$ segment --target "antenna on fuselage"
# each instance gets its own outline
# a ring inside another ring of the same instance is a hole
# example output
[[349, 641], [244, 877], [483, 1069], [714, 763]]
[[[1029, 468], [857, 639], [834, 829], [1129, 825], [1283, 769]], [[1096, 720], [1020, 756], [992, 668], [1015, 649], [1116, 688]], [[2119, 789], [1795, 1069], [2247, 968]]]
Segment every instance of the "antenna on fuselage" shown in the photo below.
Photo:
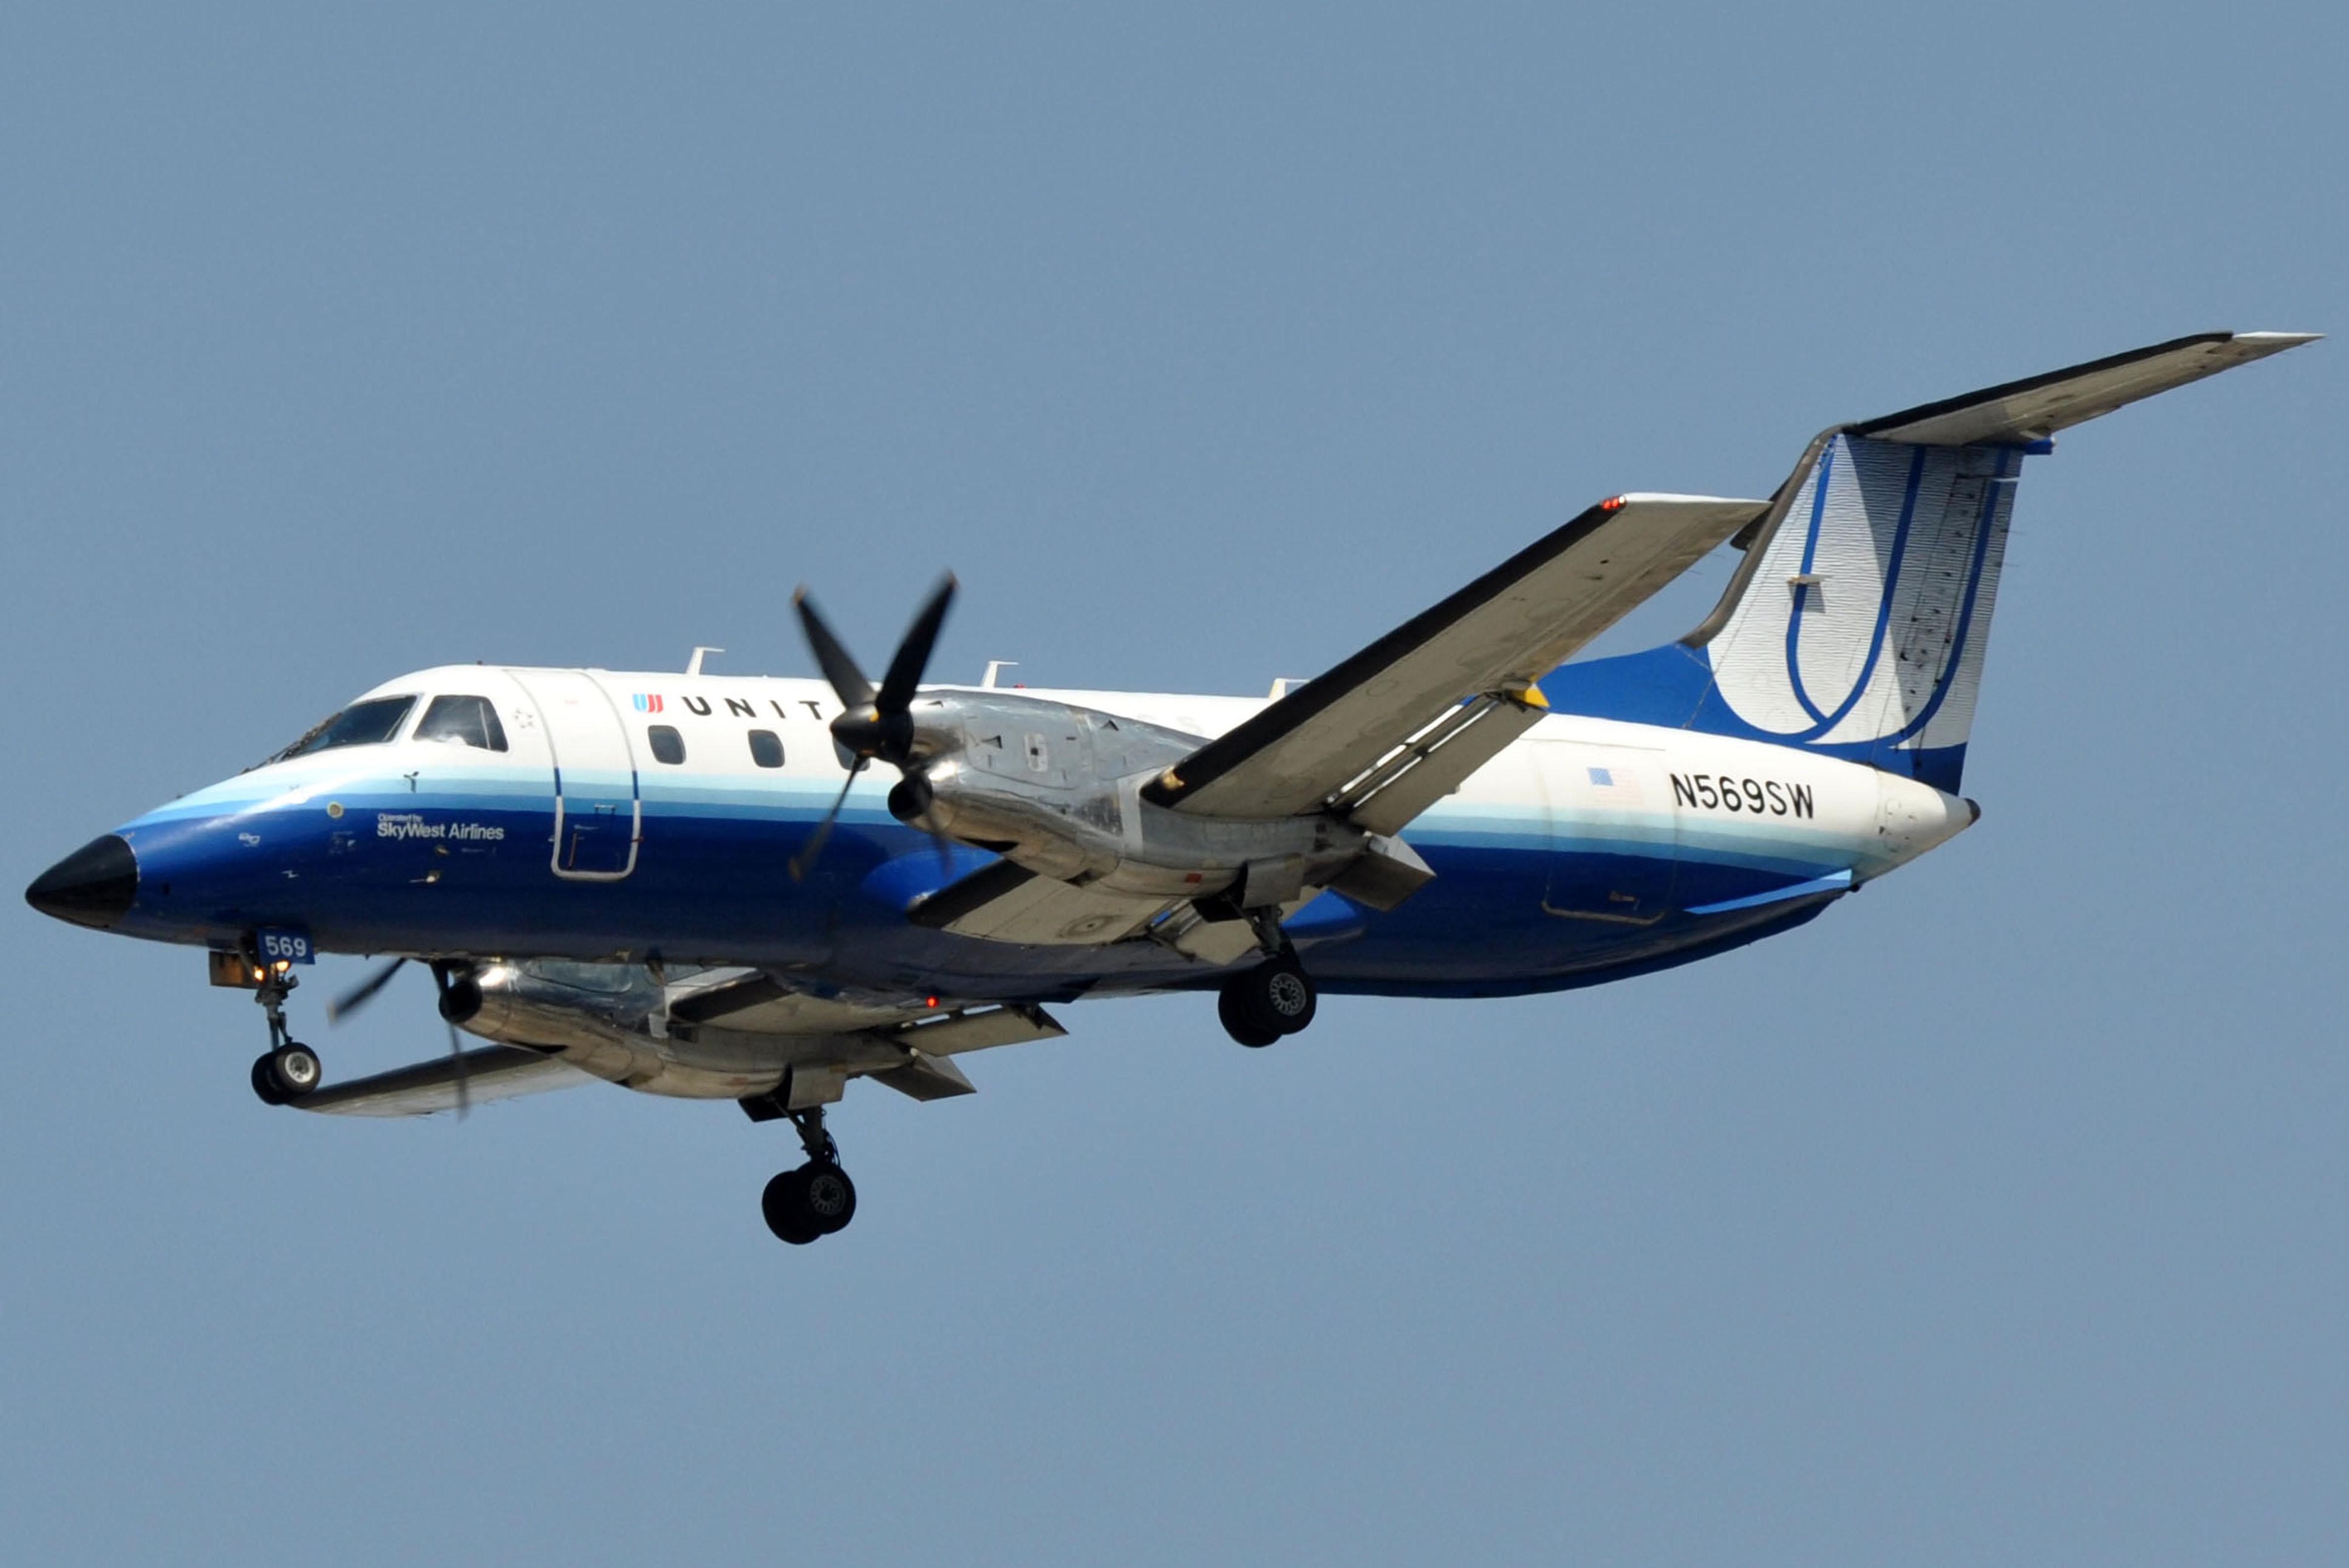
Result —
[[1005, 660], [992, 660], [988, 663], [980, 686], [981, 689], [998, 689], [998, 676], [1000, 669], [1016, 666], [1019, 661]]
[[696, 676], [702, 675], [705, 656], [710, 654], [723, 654], [726, 650], [721, 647], [696, 645], [692, 652], [686, 673], [689, 676]]

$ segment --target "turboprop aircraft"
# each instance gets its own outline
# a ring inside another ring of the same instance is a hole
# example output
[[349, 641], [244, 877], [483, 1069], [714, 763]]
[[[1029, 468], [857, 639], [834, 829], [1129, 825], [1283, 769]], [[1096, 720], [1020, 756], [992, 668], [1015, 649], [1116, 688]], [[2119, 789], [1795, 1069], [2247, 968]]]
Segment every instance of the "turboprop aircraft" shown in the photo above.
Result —
[[[1265, 1047], [1311, 1024], [1319, 993], [1471, 998], [1561, 990], [1676, 966], [1786, 931], [1966, 829], [1980, 812], [1958, 793], [2020, 468], [2063, 429], [2140, 398], [2309, 341], [2313, 335], [2207, 333], [1821, 432], [1767, 500], [1633, 493], [1606, 499], [1314, 680], [1258, 698], [926, 685], [921, 679], [956, 585], [941, 583], [874, 685], [803, 591], [794, 601], [823, 681], [646, 672], [467, 665], [428, 668], [382, 683], [257, 767], [159, 808], [63, 859], [26, 891], [36, 910], [101, 931], [205, 948], [212, 982], [254, 991], [270, 1035], [250, 1078], [264, 1102], [336, 1114], [413, 1115], [597, 1078], [658, 1096], [735, 1099], [752, 1120], [791, 1119], [807, 1155], [763, 1192], [770, 1229], [794, 1244], [842, 1229], [855, 1207], [824, 1113], [860, 1078], [924, 1100], [972, 1093], [965, 1056], [1064, 1033], [1046, 1006], [1170, 990], [1214, 993], [1222, 1025], [1242, 1046]], [[447, 1057], [331, 1086], [285, 1014], [297, 971], [324, 951], [390, 959], [329, 1013], [360, 1006], [410, 961], [433, 975], [451, 1042]], [[1625, 613], [1725, 542], [1744, 555], [1716, 608], [1679, 642], [1623, 657], [1566, 662]], [[458, 1027], [494, 1043], [460, 1049]]]

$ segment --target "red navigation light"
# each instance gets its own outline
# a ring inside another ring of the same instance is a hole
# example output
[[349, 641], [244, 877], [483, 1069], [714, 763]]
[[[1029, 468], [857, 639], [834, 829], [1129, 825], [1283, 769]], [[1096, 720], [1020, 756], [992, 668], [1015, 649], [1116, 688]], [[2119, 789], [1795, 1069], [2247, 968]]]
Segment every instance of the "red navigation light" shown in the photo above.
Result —
[[1626, 503], [1626, 497], [1619, 495], [1600, 502], [1600, 511], [1610, 512], [1621, 509]]

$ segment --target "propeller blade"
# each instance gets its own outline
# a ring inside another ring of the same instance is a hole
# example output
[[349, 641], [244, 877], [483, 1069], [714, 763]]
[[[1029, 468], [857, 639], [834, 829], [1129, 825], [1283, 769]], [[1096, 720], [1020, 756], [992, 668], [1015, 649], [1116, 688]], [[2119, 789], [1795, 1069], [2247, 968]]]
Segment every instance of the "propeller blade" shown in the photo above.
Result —
[[790, 875], [794, 882], [802, 881], [822, 852], [850, 790], [865, 763], [860, 756], [852, 765], [839, 795], [827, 813], [800, 851], [789, 863]]
[[827, 679], [844, 707], [853, 710], [873, 706], [875, 693], [849, 652], [821, 616], [804, 585], [794, 592], [793, 602], [802, 624], [803, 632]]
[[400, 956], [378, 968], [358, 985], [328, 1004], [326, 1013], [329, 1024], [336, 1024], [356, 1012], [380, 991], [409, 960]]
[[[451, 1066], [456, 1094], [456, 1119], [461, 1123], [470, 1110], [469, 1088], [458, 1026], [454, 1021], [449, 1020], [444, 1008], [443, 1016], [449, 1037]], [[430, 967], [444, 1003], [455, 981], [458, 966], [448, 961], [434, 961]], [[471, 975], [471, 967], [467, 965], [464, 972]]]
[[467, 1118], [470, 1109], [468, 1076], [457, 1026], [452, 1023], [447, 1025], [456, 1097], [455, 1115], [459, 1123]]
[[878, 696], [873, 699], [877, 712], [886, 716], [906, 712], [957, 587], [957, 580], [951, 573], [946, 574], [902, 641], [886, 673]]

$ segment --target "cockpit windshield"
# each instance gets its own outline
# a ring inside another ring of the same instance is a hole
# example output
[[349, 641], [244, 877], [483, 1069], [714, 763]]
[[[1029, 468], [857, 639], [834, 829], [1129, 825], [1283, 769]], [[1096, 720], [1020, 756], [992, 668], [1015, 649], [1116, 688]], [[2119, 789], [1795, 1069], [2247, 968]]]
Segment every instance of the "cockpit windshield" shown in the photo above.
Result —
[[416, 730], [414, 739], [461, 744], [493, 751], [506, 751], [508, 743], [500, 719], [491, 702], [483, 696], [450, 695], [433, 697]]
[[393, 696], [358, 702], [329, 717], [268, 760], [275, 762], [341, 747], [385, 743], [395, 738], [416, 703], [414, 696]]

